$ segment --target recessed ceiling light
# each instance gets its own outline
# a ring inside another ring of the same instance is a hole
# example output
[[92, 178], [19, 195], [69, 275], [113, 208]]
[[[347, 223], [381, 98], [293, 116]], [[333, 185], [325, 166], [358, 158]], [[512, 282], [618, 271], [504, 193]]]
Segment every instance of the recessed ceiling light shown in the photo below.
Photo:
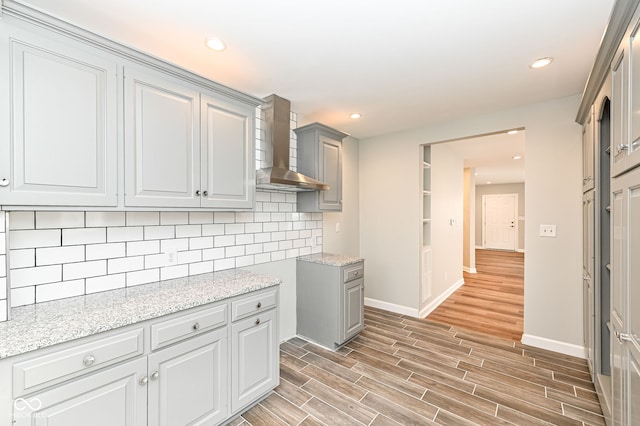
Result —
[[361, 114], [357, 113], [352, 113], [351, 115], [350, 113], [350, 118], [354, 119], [358, 119], [361, 118]]
[[545, 58], [540, 58], [533, 62], [530, 66], [530, 68], [535, 69], [541, 68], [546, 66], [552, 63], [553, 59], [554, 58], [548, 57], [543, 57]]
[[224, 42], [221, 40], [217, 38], [207, 38], [205, 41], [206, 45], [211, 49], [215, 51], [221, 51], [225, 50], [226, 46]]
[[511, 130], [507, 132], [507, 134], [512, 135], [514, 135], [518, 133], [518, 130]]
[[516, 155], [512, 157], [513, 160], [517, 160], [523, 158], [519, 155]]
[[491, 181], [487, 181], [486, 184], [491, 184], [492, 182]]

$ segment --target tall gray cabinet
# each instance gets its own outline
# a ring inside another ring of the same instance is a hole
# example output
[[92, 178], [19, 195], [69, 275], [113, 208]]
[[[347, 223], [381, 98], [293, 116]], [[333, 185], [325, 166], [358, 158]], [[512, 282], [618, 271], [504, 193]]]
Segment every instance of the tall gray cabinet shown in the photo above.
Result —
[[584, 238], [585, 267], [583, 273], [585, 285], [584, 315], [585, 351], [607, 423], [615, 425], [640, 425], [640, 261], [640, 151], [640, 116], [634, 112], [640, 110], [640, 0], [617, 0], [584, 94], [576, 120], [584, 125], [583, 154], [585, 173], [583, 181], [585, 191]]

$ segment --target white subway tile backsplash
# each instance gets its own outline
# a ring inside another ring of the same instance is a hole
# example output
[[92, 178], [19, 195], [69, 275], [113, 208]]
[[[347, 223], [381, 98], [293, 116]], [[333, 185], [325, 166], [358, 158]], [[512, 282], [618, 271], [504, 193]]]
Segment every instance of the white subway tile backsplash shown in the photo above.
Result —
[[284, 251], [277, 251], [271, 253], [271, 259], [272, 261], [276, 261], [285, 260], [286, 258], [286, 252]]
[[222, 246], [221, 248], [214, 248], [202, 250], [202, 260], [205, 261], [210, 260], [223, 259], [225, 255], [225, 250]]
[[206, 224], [202, 226], [202, 236], [209, 236], [224, 235], [225, 224]]
[[[82, 229], [62, 229], [62, 245], [70, 245], [93, 244], [106, 243], [106, 232], [107, 228], [86, 228]], [[49, 231], [41, 231], [45, 233]]]
[[272, 232], [271, 235], [271, 240], [274, 241], [280, 241], [285, 240], [286, 236], [286, 232], [282, 231], [278, 231], [280, 232]]
[[172, 251], [185, 251], [189, 249], [189, 238], [180, 238], [182, 239], [162, 240], [161, 243], [161, 253], [166, 253]]
[[124, 242], [117, 243], [93, 244], [86, 245], [86, 261], [95, 260], [107, 259], [123, 257], [126, 255], [126, 246]]
[[255, 195], [255, 200], [258, 202], [270, 202], [271, 200], [271, 192], [261, 191], [257, 191]]
[[0, 299], [6, 299], [7, 297], [7, 284], [6, 277], [0, 277]]
[[86, 278], [107, 275], [107, 260], [96, 260], [92, 261], [74, 263], [64, 264], [62, 272], [65, 281], [81, 278]]
[[255, 221], [254, 214], [255, 213], [249, 212], [236, 212], [235, 217], [236, 222], [239, 223], [250, 223]]
[[34, 248], [43, 247], [61, 246], [61, 229], [56, 229], [54, 230], [22, 230], [10, 231], [10, 249]]
[[201, 262], [202, 260], [202, 250], [194, 250], [188, 251], [178, 252], [178, 264], [185, 264]]
[[232, 257], [242, 256], [245, 255], [245, 251], [244, 246], [228, 246], [230, 247], [225, 247], [225, 257], [229, 258]]
[[226, 224], [225, 227], [225, 234], [228, 235], [236, 234], [240, 234], [245, 232], [245, 225], [241, 223], [237, 224], [233, 223], [235, 224]]
[[[6, 251], [6, 233], [0, 233], [0, 255], [4, 255]], [[2, 215], [2, 212], [0, 212], [0, 215]]]
[[125, 212], [86, 212], [86, 227], [90, 228], [95, 227], [125, 226], [126, 223], [125, 218]]
[[211, 236], [206, 236], [204, 237], [200, 237], [190, 238], [189, 241], [189, 249], [192, 250], [199, 249], [212, 248], [213, 246], [213, 237]]
[[274, 222], [279, 222], [286, 221], [287, 219], [287, 214], [285, 213], [279, 212], [281, 213], [272, 213], [271, 216], [271, 221]]
[[46, 266], [18, 269], [12, 269], [10, 272], [10, 280], [12, 288], [16, 288], [54, 282], [62, 281], [62, 265], [49, 265], [51, 266]]
[[281, 192], [275, 192], [271, 193], [270, 201], [272, 202], [276, 202], [278, 203], [287, 201], [286, 200], [286, 194]]
[[85, 225], [85, 212], [67, 212], [45, 211], [39, 211], [35, 213], [36, 223], [36, 229], [70, 228], [83, 228]]
[[13, 212], [10, 212], [9, 225], [10, 230], [30, 230], [35, 229], [35, 212], [31, 211], [17, 211]]
[[256, 243], [260, 243], [271, 242], [271, 233], [269, 232], [263, 232], [265, 233], [261, 233], [255, 234], [254, 238], [254, 242]]
[[153, 269], [147, 269], [139, 271], [131, 272], [126, 273], [126, 285], [127, 287], [151, 283], [159, 281], [160, 277], [160, 271], [158, 267]]
[[279, 241], [278, 245], [278, 249], [281, 250], [287, 250], [293, 248], [293, 242], [289, 240], [285, 240], [283, 241]]
[[187, 264], [183, 265], [179, 265], [161, 268], [160, 271], [160, 279], [163, 280], [185, 277], [189, 275], [189, 268]]
[[160, 253], [160, 240], [151, 240], [147, 241], [142, 241], [126, 242], [126, 256], [135, 256], [152, 254], [156, 254]]
[[266, 212], [262, 212], [262, 213], [257, 212], [256, 214], [255, 212], [254, 218], [255, 222], [270, 222], [271, 220], [271, 214]]
[[189, 264], [189, 275], [195, 275], [213, 272], [214, 262], [211, 260], [195, 263]]
[[109, 259], [107, 262], [107, 273], [112, 274], [142, 270], [144, 269], [144, 256], [132, 256], [134, 257], [129, 257], [113, 259]]
[[246, 224], [245, 225], [245, 232], [249, 234], [258, 233], [262, 232], [263, 230], [263, 224], [261, 223], [248, 223]]
[[48, 284], [44, 284], [36, 286], [36, 303], [40, 303], [53, 300], [81, 295], [85, 294], [85, 281], [81, 278], [80, 280], [66, 281]]
[[224, 247], [231, 246], [235, 245], [235, 236], [233, 235], [225, 235], [223, 236], [215, 236], [214, 239], [214, 247]]
[[278, 230], [281, 231], [291, 231], [293, 228], [293, 223], [291, 222], [279, 222], [278, 225]]
[[35, 303], [35, 286], [27, 286], [29, 287], [13, 288], [11, 290], [11, 307], [14, 307], [27, 305], [31, 305]]
[[202, 225], [177, 225], [176, 228], [176, 238], [193, 237], [198, 237], [202, 236]]
[[215, 212], [214, 215], [214, 223], [234, 223], [235, 221], [235, 213], [233, 212]]
[[107, 242], [118, 242], [135, 241], [139, 241], [144, 239], [142, 226], [134, 227], [130, 227], [111, 227], [107, 228]]
[[86, 293], [89, 294], [103, 291], [112, 290], [120, 288], [124, 288], [126, 285], [126, 278], [125, 274], [118, 274], [114, 275], [102, 276], [91, 278], [87, 278], [86, 283]]
[[67, 246], [47, 248], [36, 248], [36, 266], [63, 264], [75, 262], [80, 262], [85, 260], [85, 246], [81, 245], [75, 246]]
[[279, 210], [279, 208], [278, 203], [269, 202], [265, 202], [263, 203], [262, 204], [262, 211], [267, 212], [278, 212]]
[[263, 248], [264, 252], [273, 252], [278, 250], [278, 242], [268, 242], [270, 243], [265, 243], [263, 244]]
[[0, 257], [0, 277], [5, 277], [6, 275], [6, 259], [4, 255], [3, 255], [1, 256]]
[[263, 249], [263, 245], [261, 244], [250, 244], [245, 246], [245, 251], [247, 255], [252, 254], [257, 254], [262, 253]]
[[271, 232], [278, 231], [279, 229], [279, 224], [274, 222], [270, 222], [266, 223], [263, 223], [263, 232]]
[[214, 216], [213, 212], [189, 212], [189, 224], [212, 224], [214, 220]]
[[252, 255], [248, 255], [246, 256], [237, 257], [236, 260], [236, 268], [239, 268], [249, 266], [254, 264], [254, 256]]
[[4, 233], [6, 231], [5, 212], [0, 212], [0, 233]]
[[132, 226], [155, 225], [159, 225], [160, 221], [160, 212], [126, 212], [126, 226]]
[[24, 249], [10, 250], [10, 264], [11, 268], [24, 268], [31, 267], [35, 266], [35, 251], [34, 247], [29, 249]]
[[257, 264], [266, 263], [271, 261], [271, 258], [270, 253], [264, 253], [260, 254], [256, 254], [254, 257], [254, 261], [256, 265]]
[[252, 234], [239, 234], [241, 235], [236, 235], [236, 244], [239, 245], [253, 244], [254, 242], [254, 235]]
[[214, 272], [229, 269], [235, 268], [235, 258], [228, 258], [224, 259], [214, 260]]
[[149, 240], [166, 239], [175, 238], [175, 226], [171, 225], [164, 226], [144, 226], [144, 239]]
[[188, 212], [160, 212], [160, 225], [180, 225], [189, 223], [189, 216]]
[[7, 304], [7, 300], [0, 300], [0, 322], [6, 321], [7, 319], [7, 311], [8, 313]]
[[160, 254], [148, 255], [144, 256], [144, 265], [145, 269], [148, 269], [164, 267], [169, 265], [167, 256], [164, 253]]

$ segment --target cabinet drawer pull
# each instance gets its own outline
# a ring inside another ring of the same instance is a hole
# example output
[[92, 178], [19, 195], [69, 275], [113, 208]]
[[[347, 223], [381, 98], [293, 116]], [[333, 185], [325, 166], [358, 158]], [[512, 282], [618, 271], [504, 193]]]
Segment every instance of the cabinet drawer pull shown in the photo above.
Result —
[[148, 377], [146, 376], [144, 376], [140, 378], [139, 383], [139, 384], [143, 386], [147, 384], [148, 382]]
[[157, 380], [159, 377], [159, 372], [157, 371], [155, 371], [151, 374], [150, 379], [153, 380]]
[[7, 187], [9, 184], [9, 180], [6, 178], [2, 178], [0, 181], [0, 187]]
[[87, 355], [83, 360], [83, 364], [88, 367], [94, 364], [95, 360], [95, 357], [92, 355]]
[[258, 317], [255, 322], [255, 325], [259, 325], [261, 321], [260, 320]]
[[192, 327], [194, 331], [195, 330], [198, 330], [200, 328], [200, 324], [197, 322], [195, 323], [194, 323]]
[[260, 309], [262, 306], [261, 302], [258, 302], [256, 306], [257, 309]]

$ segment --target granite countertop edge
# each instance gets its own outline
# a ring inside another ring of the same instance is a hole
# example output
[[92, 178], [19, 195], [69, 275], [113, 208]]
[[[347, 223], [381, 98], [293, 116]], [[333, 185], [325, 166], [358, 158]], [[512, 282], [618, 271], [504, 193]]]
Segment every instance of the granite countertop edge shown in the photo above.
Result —
[[6, 358], [92, 335], [193, 308], [281, 284], [281, 279], [269, 276], [236, 269], [167, 280], [136, 286], [19, 307], [11, 308], [11, 319], [0, 323], [0, 359]]
[[346, 255], [327, 253], [316, 253], [318, 254], [307, 255], [298, 257], [297, 260], [308, 262], [321, 264], [340, 267], [349, 265], [359, 263], [364, 261], [364, 259], [359, 257]]

